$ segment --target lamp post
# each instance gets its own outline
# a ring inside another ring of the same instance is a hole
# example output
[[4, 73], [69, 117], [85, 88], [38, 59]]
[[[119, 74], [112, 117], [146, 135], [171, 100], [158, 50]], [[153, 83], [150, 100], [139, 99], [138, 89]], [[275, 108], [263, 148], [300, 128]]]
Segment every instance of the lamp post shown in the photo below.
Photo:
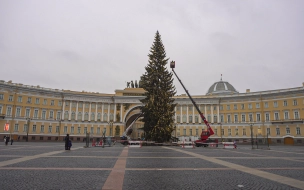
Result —
[[102, 147], [104, 148], [104, 145], [106, 141], [106, 136], [105, 138], [106, 132], [106, 126], [104, 126], [103, 137], [103, 145], [102, 143], [103, 146]]
[[28, 142], [28, 135], [29, 131], [30, 121], [31, 119], [30, 118], [26, 118], [27, 122], [27, 133], [26, 142]]
[[253, 127], [254, 123], [250, 123], [251, 136], [251, 140], [252, 148], [253, 150]]
[[110, 126], [110, 128], [111, 134], [109, 135], [114, 136], [113, 133], [113, 123], [114, 123], [111, 119], [108, 123]]

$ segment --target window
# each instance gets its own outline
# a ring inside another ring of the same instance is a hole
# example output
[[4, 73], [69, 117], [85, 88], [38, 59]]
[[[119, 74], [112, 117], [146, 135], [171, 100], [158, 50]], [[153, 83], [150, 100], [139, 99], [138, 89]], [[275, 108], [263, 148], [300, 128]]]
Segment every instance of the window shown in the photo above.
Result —
[[75, 112], [72, 112], [71, 117], [72, 120], [75, 120]]
[[268, 108], [268, 102], [265, 102], [264, 105], [265, 108]]
[[35, 103], [38, 104], [39, 104], [40, 100], [41, 99], [37, 98], [36, 99]]
[[84, 120], [88, 120], [88, 113], [86, 112], [84, 116]]
[[249, 114], [249, 121], [252, 122], [253, 122], [253, 118], [252, 114]]
[[238, 128], [236, 128], [235, 131], [235, 135], [238, 136], [239, 135], [238, 132]]
[[[85, 103], [85, 108], [89, 108], [89, 103]], [[111, 105], [110, 107], [112, 107]]]
[[[104, 104], [104, 110], [107, 110], [108, 108], [108, 104]], [[185, 107], [184, 108], [185, 110]]]
[[65, 106], [69, 106], [69, 101], [65, 101]]
[[97, 134], [100, 134], [100, 127], [97, 127]]
[[35, 132], [36, 132], [36, 125], [33, 125], [32, 131]]
[[192, 123], [192, 116], [189, 116], [189, 123]]
[[182, 120], [184, 120], [181, 122], [186, 123], [186, 118], [187, 120], [186, 115], [183, 115], [182, 119], [183, 118]]
[[193, 106], [191, 105], [189, 106], [188, 107], [188, 111], [193, 111]]
[[65, 111], [64, 115], [64, 119], [67, 120], [69, 119], [69, 112], [67, 111]]
[[81, 131], [81, 127], [78, 127], [78, 133], [79, 135]]
[[211, 108], [210, 104], [208, 107], [207, 105], [207, 110], [209, 111], [211, 109], [210, 106]]
[[279, 113], [275, 112], [277, 113], [274, 113], [275, 120], [279, 120]]
[[19, 130], [19, 125], [17, 124], [15, 124], [14, 129], [15, 132], [18, 132]]
[[242, 113], [241, 118], [242, 122], [245, 122], [246, 121], [244, 113], [243, 115]]
[[114, 117], [113, 113], [110, 113], [110, 121], [113, 121], [114, 119]]
[[234, 104], [234, 110], [237, 110], [237, 104]]
[[241, 104], [241, 109], [243, 110], [245, 108], [244, 104]]
[[270, 135], [270, 128], [267, 128], [267, 134]]
[[286, 135], [290, 135], [290, 128], [288, 126], [286, 129]]
[[207, 117], [207, 121], [210, 122], [211, 122], [211, 116], [209, 114]]
[[231, 116], [229, 115], [227, 115], [227, 122], [230, 123], [231, 121]]
[[52, 119], [53, 119], [54, 115], [54, 112], [52, 111], [50, 111], [50, 115], [49, 118]]
[[297, 100], [293, 100], [293, 105], [296, 106], [297, 104]]
[[0, 104], [0, 115], [2, 112], [2, 106]]
[[289, 112], [284, 112], [284, 119], [289, 119]]
[[224, 122], [224, 115], [219, 116], [221, 117], [221, 122]]
[[190, 129], [189, 132], [190, 132], [190, 136], [192, 136], [192, 129]]
[[101, 113], [98, 113], [97, 118], [99, 120], [101, 120]]
[[230, 105], [227, 105], [227, 110], [230, 110]]
[[44, 133], [44, 125], [41, 125], [40, 130], [41, 133]]
[[186, 129], [183, 129], [183, 135], [186, 135]]
[[252, 104], [248, 104], [248, 109], [252, 109]]
[[199, 116], [195, 116], [195, 123], [198, 123], [199, 122], [198, 117]]
[[[195, 135], [198, 136], [198, 129], [195, 130]], [[215, 130], [216, 130], [216, 129], [215, 128]], [[215, 132], [215, 134], [216, 134], [216, 133]]]
[[23, 132], [27, 132], [27, 124], [24, 124], [23, 131]]
[[74, 134], [74, 126], [71, 127], [71, 132], [69, 133]]
[[49, 126], [48, 131], [50, 133], [52, 133], [52, 126]]
[[277, 101], [274, 101], [274, 107], [278, 107], [278, 105]]
[[88, 133], [87, 132], [87, 127], [84, 127], [84, 134]]
[[234, 115], [234, 122], [238, 122], [238, 115]]
[[280, 135], [280, 129], [278, 128], [276, 128], [276, 135]]
[[299, 135], [301, 134], [300, 129], [300, 127], [296, 127], [296, 134]]
[[13, 101], [13, 95], [9, 95], [9, 97], [8, 101]]
[[56, 126], [56, 133], [59, 133], [59, 126]]
[[221, 133], [222, 137], [224, 134], [225, 136], [224, 129], [221, 129]]
[[265, 116], [266, 119], [264, 120], [269, 121], [270, 120], [269, 113], [266, 113]]
[[38, 118], [38, 110], [34, 110], [34, 118]]
[[2, 94], [0, 94], [0, 100], [3, 100], [4, 99], [4, 95]]
[[43, 104], [43, 105], [47, 105], [47, 99], [44, 99]]
[[30, 116], [30, 109], [26, 109], [26, 115], [25, 113], [26, 118], [29, 118]]
[[31, 97], [28, 97], [27, 103], [31, 103], [32, 99]]
[[255, 116], [257, 117], [257, 121], [261, 121], [261, 118], [259, 113]]
[[67, 126], [64, 126], [64, 133], [67, 133]]
[[62, 101], [58, 101], [58, 106], [62, 106]]
[[16, 108], [16, 117], [20, 117], [21, 113], [21, 108]]
[[17, 101], [20, 102], [22, 102], [22, 96], [18, 96], [18, 97]]
[[72, 107], [75, 108], [76, 108], [76, 104], [77, 106], [76, 102], [72, 102]]
[[294, 117], [295, 119], [299, 119], [299, 112], [297, 111], [294, 112]]
[[94, 134], [94, 127], [91, 127], [90, 132], [92, 134]]
[[231, 129], [228, 129], [228, 136], [231, 136]]
[[219, 122], [217, 120], [217, 115], [214, 115], [214, 123], [215, 123]]
[[82, 120], [82, 114], [83, 113], [79, 112], [77, 118], [78, 120]]
[[61, 119], [61, 112], [59, 111], [58, 110], [56, 119], [59, 120]]
[[46, 111], [44, 109], [42, 112], [42, 119], [46, 119]]
[[107, 113], [104, 113], [104, 115], [103, 120], [106, 121], [108, 120], [107, 115]]
[[243, 128], [243, 136], [246, 136], [246, 128]]
[[214, 105], [213, 110], [216, 110], [217, 107], [215, 106]]
[[7, 116], [11, 116], [11, 110], [12, 108], [11, 107], [7, 107], [7, 113], [6, 114]]
[[220, 109], [221, 110], [223, 110], [223, 106], [221, 104]]
[[287, 106], [288, 105], [286, 100], [283, 101], [283, 106]]
[[82, 108], [83, 107], [83, 103], [81, 102], [79, 102], [78, 105], [79, 108]]
[[256, 103], [256, 108], [260, 108], [260, 103]]
[[54, 105], [54, 100], [51, 100], [51, 101], [50, 105]]
[[95, 113], [91, 113], [91, 117], [90, 120], [93, 121], [95, 120]]

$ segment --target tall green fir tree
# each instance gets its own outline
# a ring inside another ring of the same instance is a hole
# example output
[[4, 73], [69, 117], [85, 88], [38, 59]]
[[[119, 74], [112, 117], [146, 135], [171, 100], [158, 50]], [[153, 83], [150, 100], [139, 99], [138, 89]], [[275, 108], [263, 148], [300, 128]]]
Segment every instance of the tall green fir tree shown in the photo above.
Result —
[[173, 73], [169, 72], [166, 66], [168, 63], [169, 58], [166, 58], [166, 54], [164, 46], [161, 39], [161, 36], [157, 30], [153, 44], [148, 55], [149, 59], [148, 64], [145, 68], [145, 73], [141, 76], [141, 80], [142, 88], [146, 91], [145, 98], [140, 101], [144, 104], [141, 108], [143, 115], [143, 119], [144, 125], [143, 130], [144, 130], [146, 139], [158, 142], [162, 142], [169, 141], [172, 133], [174, 129], [174, 116], [175, 112], [174, 110], [175, 106], [173, 97], [176, 93], [175, 85], [174, 87], [173, 82]]

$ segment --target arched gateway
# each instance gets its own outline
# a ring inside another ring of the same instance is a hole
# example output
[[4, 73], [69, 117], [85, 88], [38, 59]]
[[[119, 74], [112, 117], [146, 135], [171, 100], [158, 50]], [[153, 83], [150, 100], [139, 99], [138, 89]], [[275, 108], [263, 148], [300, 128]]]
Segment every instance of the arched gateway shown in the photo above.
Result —
[[143, 118], [141, 117], [139, 117], [142, 113], [140, 109], [141, 106], [135, 106], [129, 110], [128, 111], [125, 116], [124, 120], [125, 124], [123, 133], [124, 132], [126, 131], [126, 130], [130, 125], [133, 121], [137, 119], [133, 125], [132, 127], [133, 131], [130, 137], [134, 139], [136, 137], [141, 137], [143, 135], [143, 131], [144, 130], [138, 129], [143, 127], [143, 122], [139, 121], [140, 118]]

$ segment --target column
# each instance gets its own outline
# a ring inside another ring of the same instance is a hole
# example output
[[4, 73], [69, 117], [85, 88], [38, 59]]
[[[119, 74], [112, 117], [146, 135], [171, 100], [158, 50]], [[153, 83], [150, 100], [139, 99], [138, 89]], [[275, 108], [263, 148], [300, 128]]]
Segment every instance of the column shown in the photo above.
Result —
[[121, 118], [120, 116], [120, 122], [122, 122], [122, 116], [123, 108], [123, 104], [121, 102], [120, 107], [120, 114]]
[[[204, 105], [205, 109], [205, 113], [204, 115], [208, 120], [207, 115], [207, 104]], [[209, 122], [211, 121], [206, 120]]]
[[111, 104], [108, 103], [108, 115], [107, 122], [111, 121], [110, 120], [110, 110]]
[[89, 110], [89, 116], [88, 121], [91, 121], [91, 103], [90, 101]]
[[65, 105], [65, 101], [63, 101], [62, 104], [63, 104], [62, 109], [62, 115], [61, 120], [65, 119], [64, 118]]
[[186, 112], [187, 116], [187, 120], [186, 120], [188, 124], [189, 122], [189, 117], [188, 113], [189, 105], [187, 103], [187, 111]]
[[76, 109], [75, 120], [79, 119], [78, 118], [78, 100], [76, 104]]
[[220, 123], [220, 114], [219, 109], [220, 105], [217, 105], [217, 119], [218, 121], [216, 122]]
[[83, 102], [82, 115], [82, 121], [84, 121], [84, 117], [85, 109], [85, 102]]
[[101, 117], [101, 121], [104, 121], [104, 103], [102, 103], [102, 110]]
[[182, 116], [183, 110], [183, 106], [181, 104], [180, 109], [181, 109], [180, 114], [180, 123], [183, 123], [183, 114]]
[[[198, 112], [199, 123], [201, 123], [201, 119], [202, 120], [200, 115], [199, 114]], [[200, 110], [201, 110], [201, 107], [200, 106], [202, 105], [198, 105]], [[201, 111], [201, 112], [202, 112], [203, 111]], [[204, 112], [204, 114], [205, 114], [205, 113]]]
[[98, 115], [97, 111], [98, 107], [98, 103], [96, 101], [95, 106], [95, 121], [97, 121], [97, 117]]
[[114, 117], [113, 122], [117, 121], [116, 120], [116, 103], [114, 103]]
[[213, 112], [213, 106], [212, 103], [210, 109], [211, 107], [211, 123], [214, 123]]
[[70, 100], [70, 104], [69, 115], [68, 120], [71, 120], [71, 114], [72, 110], [71, 112], [72, 108], [72, 102]]
[[193, 104], [192, 117], [192, 123], [195, 123], [195, 116], [194, 112], [195, 108], [194, 110], [194, 106]]

